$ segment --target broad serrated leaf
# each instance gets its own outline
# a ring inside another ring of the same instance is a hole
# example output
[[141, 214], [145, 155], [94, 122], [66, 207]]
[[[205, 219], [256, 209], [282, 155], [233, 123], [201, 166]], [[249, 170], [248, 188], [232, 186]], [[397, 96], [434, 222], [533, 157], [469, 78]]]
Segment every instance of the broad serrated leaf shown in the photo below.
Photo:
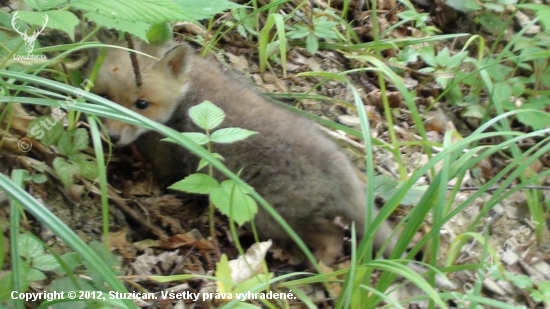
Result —
[[27, 234], [20, 234], [17, 244], [20, 256], [24, 257], [28, 260], [31, 258], [45, 254], [44, 253], [44, 249], [41, 243], [33, 237]]
[[220, 259], [220, 261], [216, 263], [216, 268], [215, 275], [219, 280], [216, 281], [217, 290], [221, 293], [230, 293], [233, 288], [231, 274], [231, 270], [229, 266], [228, 258], [226, 254], [223, 254]]
[[371, 183], [374, 188], [374, 193], [387, 200], [393, 195], [396, 189], [399, 185], [399, 182], [395, 179], [389, 176], [385, 175], [379, 175], [375, 176]]
[[429, 45], [420, 48], [419, 53], [419, 55], [423, 61], [431, 67], [435, 67], [437, 66], [437, 62], [435, 56], [435, 52], [433, 46]]
[[225, 180], [219, 188], [212, 190], [209, 196], [211, 201], [221, 213], [231, 218], [239, 225], [241, 225], [253, 219], [254, 216], [257, 212], [257, 205], [254, 199], [249, 196], [244, 190], [237, 185], [231, 180]]
[[85, 154], [79, 153], [69, 155], [69, 159], [73, 161], [80, 166], [80, 175], [89, 180], [95, 180], [99, 175], [96, 162], [92, 158]]
[[[113, 253], [109, 250], [105, 250], [105, 246], [97, 241], [94, 240], [90, 242], [89, 246], [103, 261], [106, 265], [110, 266], [113, 271], [116, 275], [122, 275], [121, 267], [121, 263]], [[87, 270], [89, 275], [92, 279], [93, 282], [96, 287], [104, 287], [104, 275], [99, 272], [96, 267], [92, 264], [86, 259], [83, 260], [84, 265]]]
[[40, 141], [46, 145], [51, 145], [56, 144], [61, 136], [64, 132], [61, 122], [54, 118], [50, 116], [42, 116], [30, 122], [27, 128], [27, 135]]
[[32, 268], [31, 267], [25, 275], [26, 280], [30, 281], [28, 282], [33, 282], [42, 280], [46, 278], [46, 276], [42, 271]]
[[32, 259], [32, 267], [42, 271], [49, 271], [54, 270], [60, 267], [60, 266], [56, 259], [50, 254], [42, 254], [44, 255], [37, 256]]
[[[389, 176], [385, 175], [379, 175], [374, 177], [372, 184], [374, 187], [376, 195], [381, 197], [385, 200], [388, 200], [394, 195], [401, 184], [395, 179]], [[410, 188], [406, 195], [402, 198], [401, 204], [406, 205], [414, 205], [418, 203], [427, 189], [427, 186], [419, 186]]]
[[196, 20], [196, 21], [210, 18], [219, 13], [221, 13], [227, 10], [237, 8], [244, 8], [245, 6], [236, 3], [231, 1], [223, 0], [173, 0], [182, 7], [186, 14], [189, 20]]
[[445, 47], [437, 53], [436, 59], [437, 63], [440, 67], [446, 67], [451, 58], [449, 49], [446, 47]]
[[173, 21], [194, 20], [192, 12], [186, 11], [179, 5], [170, 0], [149, 0], [133, 1], [130, 6], [127, 0], [96, 0], [92, 1], [86, 0], [73, 0], [70, 5], [73, 8], [96, 13], [108, 17], [130, 21], [134, 22], [139, 21], [151, 24]]
[[184, 179], [175, 183], [168, 188], [172, 189], [190, 193], [205, 194], [209, 194], [212, 190], [220, 187], [218, 181], [211, 176], [204, 174], [200, 173], [196, 173], [188, 176]]
[[86, 149], [88, 147], [89, 139], [88, 133], [85, 129], [81, 128], [76, 129], [72, 130], [63, 133], [58, 142], [58, 149], [61, 154], [68, 156], [77, 153], [78, 151]]
[[498, 103], [501, 104], [507, 101], [509, 102], [511, 96], [513, 92], [511, 85], [505, 82], [497, 82], [499, 83], [495, 83], [494, 87], [493, 96], [493, 100]]
[[89, 20], [95, 22], [99, 26], [104, 27], [108, 29], [115, 29], [124, 32], [128, 32], [134, 35], [147, 42], [148, 42], [147, 33], [151, 26], [151, 24], [146, 22], [140, 21], [131, 21], [119, 18], [108, 16], [94, 12], [89, 12], [84, 16]]
[[[72, 12], [59, 10], [50, 10], [52, 11], [40, 12], [19, 11], [18, 14], [21, 20], [33, 25], [42, 26], [46, 20], [45, 17], [47, 14], [47, 19], [46, 27], [48, 28], [60, 30], [67, 33], [74, 42], [74, 33], [75, 27], [79, 24], [79, 20]], [[32, 33], [28, 30], [29, 37]]]
[[403, 198], [401, 202], [402, 205], [411, 206], [418, 204], [427, 190], [429, 186], [417, 186], [415, 187], [411, 187]]
[[225, 114], [222, 109], [218, 107], [209, 101], [205, 101], [190, 108], [189, 111], [189, 115], [193, 122], [200, 127], [205, 130], [210, 130], [214, 129], [222, 123], [225, 118]]
[[460, 52], [453, 56], [452, 56], [446, 66], [448, 68], [456, 68], [463, 64], [464, 60], [466, 59], [468, 55], [467, 52]]
[[[85, 291], [98, 291], [98, 289], [92, 285], [89, 281], [79, 277], [76, 278], [78, 285], [76, 287], [71, 278], [67, 277], [63, 277], [55, 280], [50, 284], [48, 285], [47, 290], [49, 292], [58, 292]], [[90, 308], [98, 309], [95, 304], [91, 307], [89, 301], [73, 301], [69, 302], [58, 303], [52, 306], [52, 309], [83, 309]], [[59, 306], [64, 305], [66, 306]]]
[[[550, 113], [546, 112], [545, 113], [535, 112], [524, 112], [517, 114], [517, 119], [522, 123], [533, 128], [535, 130], [541, 130], [550, 127]], [[524, 104], [521, 108], [530, 108], [528, 104]]]
[[244, 140], [250, 136], [259, 133], [257, 132], [240, 128], [222, 128], [212, 133], [211, 138], [212, 142], [221, 143], [232, 143], [238, 141]]
[[[78, 254], [79, 253], [74, 252], [70, 252], [61, 256], [61, 258], [65, 263], [69, 269], [70, 270], [72, 271], [77, 267], [83, 263], [82, 260]], [[59, 271], [61, 275], [64, 275], [65, 273], [63, 269], [64, 268], [59, 267], [58, 271]]]
[[60, 157], [56, 157], [52, 164], [61, 182], [67, 187], [71, 186], [73, 183], [73, 177], [79, 174], [79, 165], [73, 164]]
[[27, 4], [34, 9], [42, 11], [49, 10], [60, 6], [69, 2], [68, 0], [25, 0], [26, 5]]

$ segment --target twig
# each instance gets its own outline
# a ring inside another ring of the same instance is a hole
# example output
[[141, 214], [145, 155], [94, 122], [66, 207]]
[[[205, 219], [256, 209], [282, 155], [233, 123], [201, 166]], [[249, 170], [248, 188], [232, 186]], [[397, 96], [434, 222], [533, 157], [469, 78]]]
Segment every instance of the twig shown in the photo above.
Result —
[[[140, 72], [139, 64], [137, 60], [137, 56], [136, 56], [135, 52], [130, 52], [130, 57], [135, 76], [136, 84], [138, 88], [140, 88], [142, 84], [142, 80]], [[133, 50], [135, 50], [132, 38], [131, 37], [130, 33], [126, 32], [125, 33], [125, 40], [127, 41], [128, 47], [129, 48]]]

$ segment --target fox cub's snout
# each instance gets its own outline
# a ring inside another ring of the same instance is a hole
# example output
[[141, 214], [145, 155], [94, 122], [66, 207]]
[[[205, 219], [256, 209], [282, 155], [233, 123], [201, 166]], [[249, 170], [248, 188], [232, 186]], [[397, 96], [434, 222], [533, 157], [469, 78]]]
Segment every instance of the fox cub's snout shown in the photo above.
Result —
[[[190, 65], [190, 56], [192, 52], [188, 46], [184, 45], [166, 46], [153, 48], [149, 45], [145, 45], [138, 42], [135, 49], [155, 57], [156, 59], [136, 53], [142, 80], [141, 88], [137, 86], [136, 79], [131, 62], [128, 50], [111, 48], [107, 53], [92, 90], [93, 92], [146, 117], [156, 122], [164, 124], [171, 118], [172, 114], [180, 103], [189, 87], [186, 78], [186, 72]], [[119, 146], [124, 146], [130, 144], [148, 130], [131, 124], [106, 118], [104, 122], [113, 143]]]

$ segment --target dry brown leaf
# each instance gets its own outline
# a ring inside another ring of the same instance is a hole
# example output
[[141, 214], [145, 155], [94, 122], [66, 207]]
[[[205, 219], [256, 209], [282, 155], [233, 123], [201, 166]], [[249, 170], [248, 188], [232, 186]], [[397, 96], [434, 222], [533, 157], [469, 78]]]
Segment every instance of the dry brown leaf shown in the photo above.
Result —
[[127, 239], [127, 230], [121, 230], [121, 231], [110, 233], [108, 243], [110, 249], [117, 249], [124, 258], [129, 259], [133, 259], [136, 255], [136, 251]]
[[211, 242], [203, 238], [199, 238], [201, 235], [197, 235], [197, 231], [194, 230], [184, 234], [178, 234], [171, 237], [165, 240], [161, 240], [160, 247], [164, 249], [173, 249], [183, 247], [190, 247], [194, 246], [198, 250], [213, 250], [214, 248]]

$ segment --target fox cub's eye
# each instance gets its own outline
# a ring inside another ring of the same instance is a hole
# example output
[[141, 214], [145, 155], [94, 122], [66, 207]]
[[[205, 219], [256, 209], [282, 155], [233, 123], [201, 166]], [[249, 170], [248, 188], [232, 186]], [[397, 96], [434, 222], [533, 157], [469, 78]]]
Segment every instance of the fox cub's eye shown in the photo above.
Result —
[[141, 99], [138, 99], [135, 103], [135, 107], [142, 110], [148, 108], [149, 106], [149, 102], [146, 101]]
[[108, 95], [106, 94], [96, 94], [99, 96], [108, 100], [110, 100]]

